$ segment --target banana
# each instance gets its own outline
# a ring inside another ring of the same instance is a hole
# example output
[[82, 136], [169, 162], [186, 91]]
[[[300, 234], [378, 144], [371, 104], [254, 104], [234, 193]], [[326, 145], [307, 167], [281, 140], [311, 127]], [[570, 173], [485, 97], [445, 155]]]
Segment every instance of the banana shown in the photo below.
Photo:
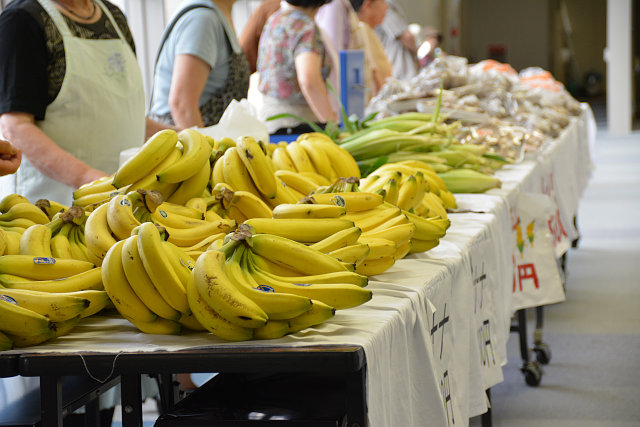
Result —
[[96, 267], [83, 272], [72, 275], [62, 279], [40, 280], [33, 280], [12, 274], [0, 274], [0, 283], [7, 288], [18, 289], [22, 289], [55, 293], [80, 291], [85, 290], [103, 290], [102, 275], [102, 271], [101, 267]]
[[297, 277], [305, 276], [305, 273], [277, 263], [271, 261], [263, 257], [261, 257], [251, 252], [249, 256], [253, 259], [253, 262], [257, 265], [259, 265], [262, 270], [267, 271], [273, 274], [278, 276]]
[[90, 305], [90, 301], [86, 299], [66, 294], [44, 292], [19, 289], [9, 289], [5, 288], [0, 290], [0, 298], [10, 298], [19, 306], [31, 310], [48, 318], [54, 322], [58, 322], [67, 320], [77, 316]]
[[397, 245], [401, 245], [411, 239], [415, 230], [415, 225], [410, 222], [404, 224], [396, 225], [386, 229], [381, 229], [377, 231], [373, 231], [363, 232], [363, 236], [378, 238], [382, 238], [394, 241]]
[[410, 252], [411, 248], [412, 241], [411, 240], [398, 245], [397, 248], [396, 252], [393, 256], [395, 260], [401, 259], [403, 258]]
[[368, 277], [349, 271], [342, 271], [316, 275], [296, 276], [283, 276], [273, 272], [264, 269], [264, 264], [261, 258], [252, 253], [248, 253], [246, 266], [251, 263], [252, 268], [258, 269], [262, 273], [280, 281], [293, 284], [297, 283], [314, 284], [352, 284], [361, 287], [367, 286], [368, 282]]
[[368, 260], [372, 260], [387, 257], [394, 256], [397, 250], [398, 245], [393, 241], [387, 239], [381, 238], [374, 238], [363, 236], [357, 241], [368, 244], [370, 251], [366, 258]]
[[365, 235], [372, 233], [383, 231], [395, 226], [398, 225], [406, 224], [410, 222], [407, 216], [403, 212], [399, 215], [395, 216], [388, 220], [376, 226], [365, 231]]
[[253, 338], [262, 340], [271, 339], [275, 339], [283, 337], [289, 333], [289, 322], [286, 320], [275, 320], [269, 319], [265, 325], [259, 328], [254, 329], [253, 334]]
[[161, 209], [171, 214], [172, 213], [188, 217], [195, 219], [203, 219], [203, 213], [200, 211], [191, 207], [188, 207], [166, 202], [159, 205], [157, 209]]
[[313, 194], [312, 197], [318, 204], [335, 204], [346, 208], [347, 213], [367, 211], [377, 207], [383, 203], [383, 198], [380, 194], [360, 192], [341, 192], [337, 193], [333, 193]]
[[411, 174], [408, 179], [404, 181], [399, 189], [398, 199], [396, 204], [400, 209], [407, 210], [411, 209], [422, 199], [418, 199], [418, 182], [415, 176]]
[[279, 219], [253, 218], [244, 222], [250, 226], [259, 234], [271, 234], [304, 243], [316, 243], [342, 230], [354, 227], [353, 221], [341, 218], [317, 219], [289, 219], [291, 218]]
[[174, 212], [172, 213], [166, 211], [160, 207], [151, 214], [151, 219], [155, 222], [164, 227], [188, 229], [193, 227], [202, 226], [208, 222], [202, 219], [197, 219], [179, 214]]
[[332, 166], [328, 156], [324, 150], [320, 149], [314, 144], [310, 140], [302, 138], [299, 143], [304, 149], [317, 173], [331, 182], [335, 181], [338, 177]]
[[270, 160], [264, 152], [256, 140], [253, 137], [245, 136], [238, 139], [237, 144], [237, 152], [252, 179], [255, 186], [264, 197], [271, 199], [276, 196], [277, 186]]
[[346, 271], [349, 269], [339, 261], [323, 253], [298, 242], [277, 235], [265, 234], [256, 234], [251, 237], [252, 245], [252, 251], [261, 256], [273, 262], [294, 270], [300, 271], [306, 274], [323, 274], [338, 271]]
[[212, 167], [211, 174], [210, 178], [211, 186], [215, 186], [215, 185], [220, 183], [224, 183], [225, 181], [223, 170], [224, 166], [224, 154], [214, 162]]
[[279, 170], [275, 172], [275, 176], [284, 182], [288, 188], [291, 188], [300, 193], [304, 195], [310, 195], [320, 186], [310, 179], [304, 176], [298, 172], [294, 172], [286, 170]]
[[277, 188], [276, 197], [273, 199], [267, 199], [266, 201], [272, 209], [279, 205], [285, 203], [291, 204], [292, 203], [296, 203], [300, 198], [293, 189], [289, 189], [286, 184], [280, 178], [276, 177], [276, 180], [278, 184]]
[[209, 160], [212, 148], [205, 137], [194, 129], [184, 129], [178, 133], [178, 141], [182, 144], [183, 148], [182, 156], [171, 165], [156, 175], [159, 182], [170, 183], [175, 183], [183, 181], [196, 174]]
[[179, 183], [161, 183], [157, 180], [156, 175], [167, 168], [169, 166], [173, 164], [181, 157], [182, 153], [180, 149], [176, 146], [174, 147], [165, 158], [156, 166], [145, 175], [133, 183], [127, 188], [131, 191], [135, 191], [139, 189], [160, 191], [165, 199], [179, 186]]
[[118, 189], [113, 185], [114, 174], [109, 176], [102, 177], [90, 182], [82, 185], [72, 192], [73, 199], [77, 199], [84, 196], [91, 194], [107, 192], [112, 192]]
[[240, 292], [231, 281], [224, 270], [225, 257], [220, 251], [206, 251], [197, 259], [193, 273], [194, 284], [201, 296], [212, 309], [230, 322], [242, 327], [253, 328], [261, 327], [266, 323], [268, 316], [257, 304]]
[[[183, 327], [188, 329], [192, 331], [205, 331], [207, 330], [198, 320], [193, 313], [187, 316], [183, 315], [177, 320]], [[193, 312], [193, 307], [192, 310]]]
[[333, 257], [342, 262], [350, 264], [358, 264], [362, 262], [368, 255], [370, 251], [369, 246], [365, 243], [357, 243], [355, 244], [346, 246], [327, 253], [328, 255]]
[[288, 293], [308, 298], [314, 301], [320, 301], [338, 309], [342, 309], [351, 308], [362, 304], [370, 300], [372, 296], [372, 292], [359, 286], [351, 284], [318, 284], [296, 283], [288, 283], [272, 276], [263, 273], [259, 270], [253, 268], [249, 265], [250, 274], [254, 276], [255, 281], [260, 284], [261, 288], [272, 290], [278, 293]]
[[348, 219], [353, 220], [355, 225], [365, 232], [378, 227], [382, 224], [398, 216], [402, 215], [402, 211], [398, 208], [394, 206], [385, 204], [371, 210], [354, 214], [348, 214], [344, 217]]
[[0, 227], [5, 229], [5, 231], [13, 231], [17, 232], [21, 234], [29, 227], [36, 223], [26, 218], [17, 218], [10, 221], [0, 221]]
[[316, 148], [325, 152], [335, 172], [338, 177], [360, 177], [360, 171], [357, 163], [348, 151], [341, 147], [331, 140], [313, 139], [315, 144], [317, 140]]
[[165, 335], [180, 335], [181, 331], [181, 324], [176, 321], [166, 319], [159, 317], [151, 321], [142, 321], [135, 319], [125, 317], [139, 330], [146, 334]]
[[395, 258], [391, 256], [381, 258], [368, 260], [367, 260], [356, 266], [356, 273], [367, 276], [374, 276], [382, 273], [392, 267], [395, 263]]
[[288, 153], [287, 152], [286, 148], [282, 147], [276, 147], [272, 154], [272, 161], [274, 166], [276, 170], [288, 170], [293, 172], [297, 172], [295, 166]]
[[81, 298], [89, 301], [89, 306], [84, 309], [80, 314], [80, 318], [83, 318], [91, 316], [110, 306], [112, 303], [106, 291], [102, 290], [95, 290], [88, 289], [84, 290], [62, 293], [57, 293], [59, 294], [72, 296]]
[[286, 150], [290, 157], [295, 167], [297, 172], [317, 172], [314, 167], [306, 151], [300, 143], [296, 141], [292, 141], [287, 145]]
[[245, 274], [246, 267], [241, 266], [244, 250], [241, 245], [234, 253], [231, 258], [227, 260], [224, 266], [224, 270], [227, 276], [236, 288], [245, 296], [257, 304], [265, 312], [269, 319], [280, 320], [288, 319], [303, 313], [311, 307], [311, 299], [302, 296], [286, 293], [281, 293], [275, 292], [267, 287], [258, 285], [250, 274]]
[[301, 219], [308, 218], [337, 218], [346, 214], [346, 208], [332, 204], [302, 203], [296, 204], [283, 204], [279, 205], [273, 209], [273, 218], [297, 218]]
[[222, 172], [223, 172], [224, 182], [230, 186], [235, 191], [241, 190], [250, 192], [260, 198], [260, 193], [254, 184], [249, 173], [240, 156], [236, 147], [230, 147], [225, 153], [222, 159], [223, 163]]
[[0, 201], [0, 212], [5, 213], [10, 210], [10, 208], [17, 204], [24, 203], [30, 203], [27, 198], [19, 194], [14, 193], [8, 195], [4, 197]]
[[273, 213], [270, 207], [260, 198], [249, 192], [241, 190], [233, 192], [230, 203], [230, 207], [235, 207], [245, 218], [271, 218]]
[[84, 234], [87, 248], [90, 253], [99, 260], [103, 259], [107, 252], [117, 241], [112, 234], [109, 227], [107, 215], [108, 211], [108, 204], [103, 204], [90, 213], [85, 224], [85, 230]]
[[0, 273], [12, 274], [31, 279], [39, 280], [60, 279], [84, 272], [95, 267], [92, 263], [85, 261], [78, 260], [58, 259], [50, 257], [36, 257], [29, 255], [5, 255], [0, 258]]
[[2, 232], [0, 233], [4, 233], [5, 238], [4, 240], [6, 245], [4, 249], [3, 255], [14, 255], [19, 253], [19, 242], [22, 234], [15, 231], [5, 230], [1, 228]]
[[196, 210], [201, 212], [204, 215], [208, 208], [207, 203], [207, 202], [203, 197], [199, 196], [190, 199], [185, 202], [184, 206], [190, 208], [196, 209]]
[[314, 301], [311, 309], [297, 317], [289, 320], [289, 333], [295, 333], [312, 326], [318, 325], [332, 318], [335, 314], [336, 309], [319, 301]]
[[133, 319], [143, 322], [150, 322], [156, 319], [157, 315], [150, 310], [136, 294], [128, 280], [125, 273], [122, 262], [122, 252], [124, 244], [123, 239], [109, 249], [104, 259], [102, 267], [102, 277], [104, 288], [120, 314], [129, 319]]
[[20, 239], [19, 246], [19, 254], [36, 256], [41, 257], [52, 257], [51, 248], [51, 230], [48, 226], [41, 224], [34, 224], [25, 230]]
[[384, 183], [382, 187], [385, 191], [385, 196], [384, 201], [394, 205], [398, 204], [399, 193], [399, 189], [397, 180], [390, 178]]
[[332, 184], [332, 181], [323, 176], [318, 173], [314, 172], [298, 172], [299, 174], [308, 179], [318, 186], [328, 186]]
[[450, 220], [447, 218], [444, 219], [439, 217], [428, 218], [424, 218], [408, 212], [403, 212], [416, 227], [415, 231], [412, 237], [413, 239], [428, 240], [436, 240], [443, 237], [446, 233], [446, 231], [450, 225]]
[[122, 249], [122, 264], [125, 275], [133, 290], [140, 300], [154, 313], [163, 318], [176, 321], [181, 317], [181, 313], [169, 305], [155, 287], [144, 267], [138, 248], [138, 235], [133, 235], [126, 239]]
[[439, 244], [439, 239], [429, 240], [424, 240], [415, 238], [411, 238], [411, 247], [409, 253], [425, 252], [435, 247]]
[[23, 348], [38, 345], [58, 337], [69, 334], [74, 327], [80, 322], [80, 317], [78, 316], [65, 321], [53, 323], [51, 329], [43, 333], [31, 336], [11, 336], [15, 348]]
[[181, 182], [179, 186], [167, 200], [168, 202], [183, 205], [192, 198], [201, 196], [203, 192], [209, 183], [211, 168], [208, 160], [194, 175]]
[[4, 351], [9, 350], [13, 348], [13, 340], [8, 336], [2, 332], [0, 332], [0, 351]]
[[330, 252], [356, 243], [361, 235], [362, 231], [357, 227], [352, 227], [339, 231], [331, 235], [324, 239], [310, 245], [310, 247], [324, 253]]
[[205, 237], [221, 233], [227, 233], [236, 228], [236, 222], [231, 219], [223, 219], [216, 221], [206, 221], [202, 224], [191, 228], [179, 228], [165, 227], [168, 236], [167, 240], [176, 245], [182, 247], [192, 246], [202, 241]]
[[163, 241], [162, 244], [167, 256], [167, 258], [172, 268], [176, 273], [186, 290], [186, 285], [189, 276], [194, 267], [194, 260], [180, 248], [168, 241]]
[[107, 222], [111, 231], [119, 240], [123, 240], [130, 236], [133, 229], [141, 224], [139, 220], [134, 216], [133, 212], [132, 203], [126, 195], [117, 195], [108, 202], [107, 218]]
[[202, 326], [219, 338], [230, 341], [243, 341], [251, 339], [253, 335], [253, 329], [239, 326], [230, 322], [215, 311], [211, 307], [204, 299], [201, 295], [195, 283], [193, 275], [188, 282], [187, 287], [187, 291], [188, 299], [193, 315]]
[[33, 336], [38, 334], [47, 333], [53, 327], [53, 323], [46, 317], [33, 311], [15, 304], [4, 299], [0, 298], [0, 330], [11, 335], [22, 336]]
[[182, 251], [186, 252], [199, 250], [203, 251], [207, 249], [213, 242], [224, 239], [226, 233], [221, 233], [212, 235], [206, 237], [197, 243], [191, 246], [185, 247], [181, 247]]
[[86, 195], [72, 201], [72, 206], [77, 206], [82, 208], [88, 211], [92, 211], [101, 205], [109, 202], [110, 199], [116, 195], [124, 193], [128, 187], [123, 187], [122, 189], [109, 192], [98, 193], [90, 194]]
[[82, 260], [90, 262], [90, 258], [88, 253], [88, 249], [83, 241], [82, 230], [80, 226], [72, 226], [71, 230], [70, 230], [68, 239], [70, 244], [71, 251], [74, 259]]
[[[7, 242], [8, 238], [6, 230], [0, 228], [0, 256], [4, 255], [7, 247]], [[18, 245], [19, 247], [19, 242]]]
[[440, 198], [443, 202], [446, 209], [456, 209], [457, 207], [457, 202], [453, 193], [447, 190], [440, 190], [439, 195]]
[[22, 218], [37, 224], [45, 224], [50, 221], [47, 215], [38, 207], [30, 203], [19, 203], [14, 205], [6, 212], [0, 215], [0, 222], [7, 222]]
[[446, 219], [448, 215], [444, 204], [440, 198], [433, 193], [425, 193], [421, 202], [427, 206], [429, 210], [429, 216], [433, 217], [434, 216], [439, 216]]
[[44, 199], [40, 199], [35, 202], [35, 206], [39, 207], [47, 216], [51, 221], [57, 213], [63, 212], [69, 209], [69, 207], [60, 203], [50, 200]]
[[148, 139], [136, 153], [121, 166], [115, 174], [113, 180], [113, 185], [118, 188], [134, 183], [147, 175], [171, 153], [179, 139], [178, 135], [175, 130], [167, 129], [158, 132]]
[[163, 246], [159, 231], [153, 223], [144, 223], [139, 227], [138, 234], [138, 249], [146, 271], [154, 285], [165, 301], [175, 309], [184, 314], [189, 314], [189, 307], [186, 296], [186, 290], [180, 279], [173, 269], [170, 264], [165, 250]]

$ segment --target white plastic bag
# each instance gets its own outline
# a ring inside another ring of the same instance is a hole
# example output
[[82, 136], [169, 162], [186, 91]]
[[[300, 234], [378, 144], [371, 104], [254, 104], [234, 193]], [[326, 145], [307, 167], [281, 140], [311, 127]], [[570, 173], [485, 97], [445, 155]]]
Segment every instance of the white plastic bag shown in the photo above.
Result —
[[251, 136], [257, 140], [261, 140], [267, 144], [269, 141], [269, 133], [265, 123], [257, 118], [257, 114], [253, 106], [249, 103], [247, 99], [243, 99], [240, 101], [232, 100], [223, 114], [218, 124], [212, 126], [196, 129], [201, 133], [212, 137], [215, 139], [220, 139], [224, 137], [228, 137], [235, 140], [239, 137], [246, 136]]

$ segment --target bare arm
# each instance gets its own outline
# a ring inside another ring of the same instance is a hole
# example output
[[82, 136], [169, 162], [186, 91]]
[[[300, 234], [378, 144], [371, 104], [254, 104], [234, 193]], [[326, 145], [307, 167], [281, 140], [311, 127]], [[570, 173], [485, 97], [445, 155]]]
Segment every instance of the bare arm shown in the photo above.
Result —
[[169, 105], [172, 116], [175, 123], [178, 128], [188, 128], [194, 126], [203, 127], [203, 122], [199, 107], [199, 99], [204, 89], [211, 67], [203, 60], [193, 55], [186, 54], [182, 54], [175, 57], [173, 73], [169, 95]]
[[0, 139], [0, 176], [11, 174], [16, 172], [20, 165], [22, 156], [22, 152], [16, 148], [7, 141]]
[[321, 73], [322, 58], [317, 54], [313, 52], [305, 52], [296, 56], [295, 61], [295, 66], [298, 82], [303, 95], [308, 104], [320, 122], [325, 122], [329, 120], [337, 121], [337, 116], [332, 108], [329, 100], [327, 87]]
[[0, 128], [4, 136], [11, 141], [40, 172], [53, 179], [75, 188], [108, 174], [104, 172], [93, 168], [61, 148], [50, 138], [36, 126], [34, 116], [27, 113], [15, 112], [1, 114], [0, 119]]
[[172, 126], [168, 124], [156, 121], [147, 117], [146, 116], [145, 141], [156, 133], [162, 130], [167, 129], [173, 129], [178, 130], [177, 126]]

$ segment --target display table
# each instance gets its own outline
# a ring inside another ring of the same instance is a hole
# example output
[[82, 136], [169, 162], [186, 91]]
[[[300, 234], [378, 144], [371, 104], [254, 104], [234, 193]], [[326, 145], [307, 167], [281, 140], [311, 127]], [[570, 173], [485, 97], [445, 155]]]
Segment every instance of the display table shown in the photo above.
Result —
[[[383, 426], [468, 425], [469, 418], [487, 411], [486, 390], [501, 381], [511, 316], [520, 305], [516, 300], [520, 255], [524, 263], [524, 252], [517, 248], [515, 217], [520, 218], [524, 194], [544, 195], [563, 223], [575, 215], [578, 199], [586, 184], [590, 170], [589, 151], [594, 136], [592, 112], [586, 106], [583, 115], [575, 119], [560, 137], [548, 144], [538, 158], [507, 166], [497, 174], [504, 182], [503, 187], [480, 195], [458, 195], [458, 210], [450, 215], [452, 225], [437, 248], [399, 260], [390, 270], [369, 281], [374, 298], [363, 306], [341, 311], [328, 322], [276, 340], [229, 343], [205, 333], [189, 333], [179, 336], [144, 335], [122, 318], [98, 316], [85, 319], [73, 332], [50, 343], [31, 348], [0, 353], [0, 375], [39, 376], [51, 390], [58, 386], [57, 377], [67, 375], [86, 375], [98, 380], [120, 376], [122, 387], [123, 421], [125, 426], [138, 426], [141, 422], [140, 375], [191, 372], [322, 372], [342, 374], [349, 385], [348, 422], [350, 426], [360, 425]], [[551, 256], [557, 255], [559, 243], [553, 233], [553, 222], [537, 224], [541, 227], [529, 246], [541, 249], [546, 238]], [[532, 306], [549, 303], [542, 292], [532, 292], [526, 303]], [[550, 173], [554, 184], [552, 193], [544, 184]], [[537, 283], [535, 290], [545, 287], [547, 283]], [[552, 267], [540, 263], [540, 271]]]

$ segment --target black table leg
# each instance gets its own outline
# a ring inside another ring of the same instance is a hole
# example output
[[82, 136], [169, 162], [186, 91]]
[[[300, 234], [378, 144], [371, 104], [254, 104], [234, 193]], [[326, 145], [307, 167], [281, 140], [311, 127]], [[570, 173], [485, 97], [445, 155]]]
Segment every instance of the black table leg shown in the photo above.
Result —
[[85, 411], [84, 420], [85, 426], [100, 426], [100, 420], [101, 418], [100, 413], [99, 402], [99, 398], [95, 398], [88, 402], [85, 406]]
[[41, 423], [42, 427], [63, 427], [62, 400], [62, 379], [58, 376], [40, 376], [41, 412]]
[[347, 380], [347, 397], [347, 418], [349, 427], [364, 427], [368, 425], [367, 419], [366, 384], [366, 366], [357, 371], [348, 375]]
[[142, 417], [141, 378], [139, 374], [131, 374], [127, 375], [121, 375], [121, 394], [122, 416], [122, 421], [123, 427], [142, 427]]
[[488, 402], [489, 403], [487, 412], [481, 415], [481, 426], [484, 427], [492, 427], [491, 396], [490, 389], [487, 389], [486, 391]]

